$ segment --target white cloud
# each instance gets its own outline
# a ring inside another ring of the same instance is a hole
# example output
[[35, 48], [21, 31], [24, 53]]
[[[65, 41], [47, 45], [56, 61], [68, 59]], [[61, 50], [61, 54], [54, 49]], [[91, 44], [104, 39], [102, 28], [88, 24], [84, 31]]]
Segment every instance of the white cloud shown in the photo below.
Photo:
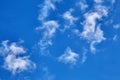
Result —
[[10, 44], [8, 42], [10, 41], [7, 40], [5, 41], [3, 41], [1, 47], [0, 48], [0, 52], [3, 56], [4, 54], [4, 62], [5, 60], [4, 64], [4, 68], [12, 72], [13, 74], [18, 73], [22, 71], [27, 70], [31, 68], [34, 68], [35, 66], [35, 64], [31, 61], [30, 61], [28, 56], [20, 57], [19, 56], [20, 54], [24, 55], [26, 53], [25, 49], [21, 46], [20, 46], [16, 43], [15, 42]]
[[41, 8], [40, 13], [38, 19], [41, 21], [43, 21], [48, 17], [50, 9], [51, 10], [55, 10], [55, 7], [54, 2], [57, 2], [54, 0], [45, 0], [43, 5], [41, 5]]
[[85, 20], [83, 24], [83, 33], [82, 31], [81, 36], [84, 40], [85, 38], [89, 43], [90, 41], [90, 48], [91, 52], [93, 52], [94, 53], [96, 49], [95, 49], [94, 45], [101, 42], [106, 39], [104, 36], [104, 34], [100, 27], [96, 24], [97, 19], [98, 20], [102, 20], [100, 19], [104, 16], [107, 16], [108, 13], [106, 7], [99, 5], [97, 6], [95, 6], [95, 11], [89, 12], [85, 14]]
[[52, 38], [54, 35], [56, 31], [56, 30], [59, 26], [58, 22], [57, 22], [53, 20], [45, 22], [44, 21], [43, 27], [45, 28], [44, 37], [47, 38]]
[[88, 9], [88, 6], [86, 2], [86, 0], [79, 0], [81, 1], [77, 2], [77, 7], [78, 5], [83, 12], [87, 7]]
[[111, 0], [112, 5], [117, 1], [115, 0]]
[[79, 55], [71, 50], [72, 49], [68, 47], [65, 52], [64, 54], [59, 57], [59, 61], [64, 62], [62, 63], [74, 65], [77, 63], [79, 56]]
[[77, 18], [72, 15], [73, 9], [69, 9], [71, 10], [67, 11], [63, 14], [63, 18], [69, 22], [69, 25], [73, 25], [75, 23], [73, 22], [77, 20]]
[[86, 62], [87, 56], [87, 49], [82, 50], [84, 51], [82, 55], [82, 59], [81, 62], [82, 64]]
[[101, 16], [101, 18], [104, 16], [108, 16], [108, 8], [104, 6], [100, 5], [95, 5], [94, 7], [96, 12]]
[[54, 80], [55, 78], [55, 76], [49, 72], [48, 68], [46, 67], [44, 67], [42, 71], [43, 71], [43, 75], [41, 80]]
[[17, 46], [17, 44], [16, 43], [12, 43], [9, 47], [9, 49], [10, 49], [12, 53], [18, 55], [16, 54], [26, 53], [26, 52], [22, 46]]
[[51, 45], [52, 45], [52, 39], [55, 35], [56, 31], [59, 26], [58, 22], [53, 20], [48, 21], [44, 22], [42, 28], [40, 27], [36, 28], [39, 30], [43, 30], [42, 35], [42, 37], [40, 41], [39, 42], [40, 47], [41, 51], [41, 54], [43, 54], [47, 47]]
[[5, 58], [4, 68], [5, 68], [10, 71], [14, 74], [17, 72], [17, 73], [25, 70], [28, 70], [28, 68], [31, 68], [35, 65], [27, 58], [29, 57], [18, 57], [17, 59], [16, 55], [11, 54], [9, 55]]
[[116, 41], [118, 40], [118, 35], [114, 35], [113, 40]]
[[117, 24], [112, 26], [114, 27], [112, 28], [116, 29], [120, 29], [120, 24]]
[[93, 0], [97, 3], [102, 3], [104, 1], [102, 0]]
[[94, 33], [92, 42], [90, 44], [90, 48], [91, 52], [95, 53], [96, 49], [94, 46], [95, 46], [95, 44], [99, 43], [106, 39], [104, 36], [103, 31], [99, 28], [101, 27], [97, 27], [96, 32]]

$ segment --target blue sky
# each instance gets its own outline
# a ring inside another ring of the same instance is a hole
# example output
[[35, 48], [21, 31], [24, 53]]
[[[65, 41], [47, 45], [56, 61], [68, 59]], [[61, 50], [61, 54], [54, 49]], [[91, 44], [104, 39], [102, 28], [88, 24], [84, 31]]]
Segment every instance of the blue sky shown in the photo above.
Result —
[[120, 10], [120, 0], [23, 0], [19, 1], [15, 0], [0, 0], [0, 80], [120, 80], [120, 60], [119, 56], [120, 48], [120, 16], [119, 18]]

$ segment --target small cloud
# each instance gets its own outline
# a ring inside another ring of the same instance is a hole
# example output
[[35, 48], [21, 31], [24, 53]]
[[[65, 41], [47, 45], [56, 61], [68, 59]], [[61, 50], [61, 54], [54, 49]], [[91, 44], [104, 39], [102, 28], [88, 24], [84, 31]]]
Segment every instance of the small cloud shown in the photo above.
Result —
[[112, 5], [117, 1], [115, 0], [111, 0]]
[[45, 38], [52, 38], [53, 37], [55, 32], [56, 32], [56, 30], [59, 26], [58, 22], [57, 22], [53, 20], [45, 22], [44, 22], [43, 26], [45, 30], [44, 35]]
[[86, 2], [86, 0], [79, 0], [81, 1], [77, 2], [77, 7], [78, 5], [83, 12], [87, 7], [88, 9], [88, 6]]
[[79, 56], [79, 55], [71, 50], [72, 49], [68, 47], [63, 55], [62, 55], [58, 58], [59, 60], [60, 61], [66, 64], [76, 65], [75, 64], [77, 63]]
[[5, 60], [4, 65], [3, 67], [8, 70], [12, 72], [13, 74], [21, 72], [27, 70], [31, 68], [34, 68], [35, 66], [35, 65], [31, 60], [30, 61], [28, 56], [20, 57], [19, 56], [20, 54], [24, 54], [23, 55], [27, 52], [26, 51], [23, 47], [18, 45], [18, 44], [14, 42], [10, 44], [7, 43], [10, 41], [7, 40], [5, 41], [3, 41], [0, 48], [0, 55], [1, 53], [4, 57], [4, 62]]
[[93, 1], [97, 3], [101, 3], [105, 0], [95, 0]]
[[69, 22], [69, 25], [73, 25], [74, 24], [74, 20], [75, 21], [79, 18], [77, 18], [72, 15], [73, 9], [69, 9], [71, 10], [67, 11], [63, 14], [63, 18]]
[[87, 57], [87, 50], [85, 48], [84, 51], [82, 55], [82, 59], [81, 62], [83, 65], [86, 61]]
[[114, 35], [113, 40], [114, 41], [116, 41], [118, 39], [118, 35]]
[[49, 72], [48, 68], [46, 67], [44, 67], [42, 71], [43, 73], [43, 77], [42, 75], [41, 80], [54, 80], [55, 78], [55, 76]]
[[117, 24], [113, 25], [113, 28], [116, 29], [120, 29], [120, 24]]
[[43, 21], [48, 17], [50, 9], [51, 10], [55, 10], [55, 5], [53, 4], [57, 1], [55, 0], [45, 0], [43, 5], [39, 6], [41, 7], [40, 12], [38, 19], [41, 21]]

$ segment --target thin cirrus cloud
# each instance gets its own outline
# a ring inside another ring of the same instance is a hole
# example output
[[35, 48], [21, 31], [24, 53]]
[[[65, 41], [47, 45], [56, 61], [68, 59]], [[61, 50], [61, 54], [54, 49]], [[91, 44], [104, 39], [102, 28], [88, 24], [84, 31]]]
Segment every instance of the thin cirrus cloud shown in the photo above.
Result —
[[27, 52], [26, 51], [23, 47], [18, 45], [17, 43], [13, 42], [14, 43], [9, 43], [9, 40], [6, 40], [2, 42], [0, 48], [0, 55], [3, 56], [4, 60], [4, 64], [3, 67], [7, 70], [8, 70], [13, 74], [14, 74], [27, 70], [34, 68], [35, 68], [35, 64], [30, 60], [28, 56], [25, 56], [21, 57], [18, 55], [23, 55]]

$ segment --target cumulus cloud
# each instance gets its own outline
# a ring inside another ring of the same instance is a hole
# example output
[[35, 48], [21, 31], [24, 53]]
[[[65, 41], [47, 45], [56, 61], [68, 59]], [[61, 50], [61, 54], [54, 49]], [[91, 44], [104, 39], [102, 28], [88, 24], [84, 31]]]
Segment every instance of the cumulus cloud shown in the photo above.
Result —
[[39, 40], [39, 44], [41, 49], [41, 51], [45, 52], [44, 51], [48, 46], [52, 45], [52, 39], [55, 35], [56, 31], [59, 26], [58, 22], [53, 20], [49, 20], [51, 21], [45, 21], [42, 26], [43, 27], [39, 27], [36, 29], [41, 30], [43, 30], [43, 35], [40, 41]]
[[26, 50], [21, 46], [14, 42], [10, 44], [9, 45], [9, 41], [7, 39], [5, 42], [4, 40], [1, 44], [0, 51], [1, 56], [4, 56], [4, 68], [12, 72], [13, 74], [18, 73], [22, 71], [23, 71], [27, 70], [31, 68], [35, 68], [35, 64], [30, 60], [29, 61], [29, 57], [27, 56], [20, 57], [19, 55], [24, 55], [26, 52]]
[[72, 49], [68, 47], [63, 55], [62, 55], [58, 58], [59, 60], [60, 61], [66, 64], [76, 65], [75, 64], [77, 63], [79, 56], [80, 55], [72, 51]]
[[63, 14], [63, 18], [69, 22], [69, 25], [73, 25], [75, 23], [73, 22], [77, 20], [77, 18], [72, 15], [73, 9], [69, 9], [71, 10], [67, 11]]
[[50, 9], [51, 10], [55, 10], [56, 8], [54, 4], [56, 1], [57, 0], [44, 0], [44, 1], [43, 5], [39, 6], [41, 7], [40, 12], [38, 19], [41, 21], [43, 21], [48, 17]]
[[83, 12], [87, 7], [88, 9], [88, 6], [86, 2], [86, 0], [79, 0], [81, 1], [77, 2], [77, 7], [78, 5]]
[[106, 39], [104, 36], [104, 34], [99, 25], [95, 24], [97, 23], [97, 20], [101, 20], [103, 16], [107, 16], [108, 12], [107, 14], [107, 8], [103, 6], [99, 5], [98, 5], [96, 6], [95, 7], [95, 11], [92, 11], [85, 14], [85, 21], [83, 23], [83, 32], [81, 33], [81, 37], [87, 40], [90, 44], [90, 49], [92, 53], [93, 51], [93, 54], [96, 50], [94, 46], [96, 44], [101, 42]]

